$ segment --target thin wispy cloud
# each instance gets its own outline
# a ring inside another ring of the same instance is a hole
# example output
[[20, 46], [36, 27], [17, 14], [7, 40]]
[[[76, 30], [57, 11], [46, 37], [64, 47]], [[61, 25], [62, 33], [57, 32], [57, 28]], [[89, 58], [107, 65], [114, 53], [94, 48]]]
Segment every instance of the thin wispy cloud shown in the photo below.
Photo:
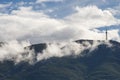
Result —
[[63, 2], [63, 0], [37, 0], [36, 3], [40, 3], [47, 2]]

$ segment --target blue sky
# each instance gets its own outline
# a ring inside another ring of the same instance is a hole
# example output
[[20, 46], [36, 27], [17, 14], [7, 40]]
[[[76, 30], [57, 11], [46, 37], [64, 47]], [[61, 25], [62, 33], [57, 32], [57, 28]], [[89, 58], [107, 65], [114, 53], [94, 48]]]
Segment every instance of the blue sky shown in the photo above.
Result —
[[[25, 3], [21, 6], [32, 6], [34, 10], [45, 10], [50, 9], [54, 10], [54, 11], [50, 13], [51, 12], [46, 13], [48, 12], [45, 13], [53, 17], [55, 16], [53, 15], [58, 15], [57, 17], [61, 18], [62, 16], [62, 18], [74, 12], [74, 11], [73, 7], [78, 6], [82, 7], [92, 5], [96, 5], [94, 6], [100, 7], [98, 8], [105, 10], [103, 9], [107, 9], [111, 8], [114, 9], [118, 6], [120, 5], [120, 0], [98, 0], [100, 1], [96, 0], [68, 0], [54, 1], [55, 0], [51, 1], [52, 0], [46, 1], [42, 0], [40, 0], [44, 2], [39, 3], [35, 3], [38, 1], [36, 0], [0, 0], [0, 4], [7, 4], [11, 3], [11, 7], [14, 9], [19, 8], [19, 4], [21, 3]], [[10, 7], [6, 10], [10, 11], [12, 9], [9, 9]], [[119, 17], [119, 14], [115, 15], [115, 16]], [[62, 14], [61, 12], [62, 10]]]
[[[106, 25], [111, 32], [110, 37], [113, 31], [111, 30], [116, 31], [114, 30], [118, 31], [109, 39], [117, 39], [115, 38], [117, 37], [118, 42], [119, 40], [118, 38], [120, 34], [120, 29], [119, 24], [120, 20], [120, 0], [0, 0], [0, 10], [1, 16], [5, 18], [5, 23], [10, 24], [9, 20], [11, 21], [11, 27], [12, 25], [16, 28], [18, 28], [18, 26], [17, 25], [24, 25], [29, 23], [25, 22], [27, 23], [18, 24], [20, 23], [17, 18], [14, 21], [13, 18], [16, 17], [23, 18], [24, 21], [24, 19], [21, 15], [23, 16], [24, 15], [25, 17], [29, 15], [29, 17], [25, 18], [25, 20], [28, 19], [32, 19], [37, 21], [37, 19], [35, 16], [36, 15], [40, 16], [40, 20], [44, 20], [43, 19], [40, 15], [42, 16], [46, 16], [43, 18], [48, 19], [46, 21], [50, 19], [50, 20], [54, 20], [60, 24], [56, 25], [52, 25], [54, 26], [58, 26], [61, 24], [64, 26], [72, 26], [72, 28], [71, 27], [65, 27], [60, 29], [62, 30], [57, 30], [56, 31], [57, 27], [52, 27], [53, 31], [53, 33], [51, 29], [51, 33], [45, 34], [47, 35], [43, 35], [42, 30], [40, 36], [35, 36], [34, 38], [34, 35], [39, 35], [39, 32], [34, 34], [34, 30], [33, 33], [29, 35], [27, 34], [20, 35], [20, 37], [16, 37], [16, 35], [12, 36], [14, 37], [6, 38], [8, 36], [10, 36], [15, 33], [11, 33], [11, 35], [8, 35], [8, 33], [12, 32], [9, 30], [3, 29], [7, 32], [2, 32], [1, 30], [1, 33], [5, 33], [6, 35], [2, 40], [6, 40], [13, 39], [23, 40], [27, 39], [31, 41], [32, 42], [37, 42], [53, 40], [68, 40], [73, 38], [74, 35], [75, 37], [74, 39], [76, 39], [80, 38], [80, 36], [78, 36], [82, 31], [79, 34], [79, 31], [77, 31], [78, 27], [84, 32], [83, 26], [80, 25], [82, 25], [86, 26], [85, 31], [89, 30], [91, 35], [95, 32], [96, 34], [100, 36], [104, 34], [97, 34], [100, 33], [104, 33], [104, 27], [106, 27]], [[38, 29], [42, 29], [47, 32], [50, 32], [45, 28], [44, 30], [43, 27], [38, 27]], [[91, 18], [97, 16], [97, 18], [98, 22], [94, 23], [95, 22], [94, 19]], [[60, 34], [65, 32], [64, 31], [68, 32], [68, 35], [64, 36], [63, 34]], [[89, 9], [87, 8], [89, 8], [94, 11], [93, 9], [97, 10], [95, 12], [93, 12], [89, 11]], [[86, 40], [88, 34], [85, 33], [84, 36], [86, 36], [85, 38]], [[75, 20], [77, 17], [77, 15], [80, 19], [80, 21], [79, 20]], [[29, 27], [25, 29], [28, 30], [32, 28], [27, 26], [25, 27]], [[108, 20], [106, 19], [106, 20], [101, 17], [105, 16]], [[81, 20], [87, 23], [82, 24]], [[95, 26], [93, 27], [89, 27], [88, 29], [88, 25]], [[112, 19], [115, 21], [107, 21], [110, 19]], [[102, 20], [105, 20], [106, 23], [103, 22], [101, 23]], [[93, 23], [92, 24], [88, 23], [90, 22], [93, 21]], [[44, 23], [42, 22], [43, 23], [39, 23], [39, 26]], [[87, 21], [88, 17], [89, 18], [91, 19]], [[73, 34], [70, 33], [74, 30]], [[38, 37], [42, 38], [41, 40], [39, 39], [38, 38]], [[49, 24], [53, 24], [51, 21]], [[73, 30], [75, 29], [72, 29], [73, 27], [77, 29]], [[115, 37], [114, 38], [115, 34], [118, 35]], [[30, 11], [31, 15], [30, 16], [29, 13]], [[77, 24], [72, 24], [70, 23], [75, 23]], [[78, 21], [78, 23], [74, 22], [77, 21]], [[83, 13], [85, 14], [87, 15], [83, 15]], [[95, 31], [100, 30], [97, 32]], [[32, 16], [34, 15], [34, 18]], [[82, 19], [85, 19], [86, 19], [86, 21], [85, 20]], [[3, 24], [2, 21], [1, 24]], [[108, 25], [106, 24], [107, 22], [108, 24]], [[71, 24], [71, 25], [69, 25], [67, 24]], [[3, 27], [1, 26], [0, 26], [1, 28]], [[21, 27], [19, 26], [20, 28], [21, 30]], [[26, 32], [25, 32], [23, 33], [28, 33]], [[96, 12], [97, 11], [98, 11], [98, 13]], [[109, 16], [106, 15], [108, 14]], [[13, 21], [10, 20], [12, 19]], [[32, 25], [35, 23], [31, 24]], [[52, 34], [50, 35], [47, 34]], [[49, 28], [48, 26], [47, 28]], [[14, 29], [13, 31], [15, 31]], [[59, 33], [57, 33], [58, 31]], [[76, 34], [77, 36], [75, 36]], [[80, 35], [82, 36], [84, 35]], [[91, 37], [90, 39], [92, 39]], [[44, 15], [41, 15], [42, 14]], [[5, 16], [6, 15], [8, 16]], [[75, 16], [75, 19], [74, 18]], [[63, 24], [64, 23], [66, 24]], [[76, 27], [77, 25], [77, 28]]]

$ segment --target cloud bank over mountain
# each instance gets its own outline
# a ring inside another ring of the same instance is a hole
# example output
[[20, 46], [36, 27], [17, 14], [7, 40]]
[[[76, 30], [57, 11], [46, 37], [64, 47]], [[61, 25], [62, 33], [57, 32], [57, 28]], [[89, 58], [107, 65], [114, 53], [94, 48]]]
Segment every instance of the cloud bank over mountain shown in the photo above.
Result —
[[[71, 52], [75, 55], [82, 53], [80, 52], [87, 48], [82, 47], [81, 49], [82, 44], [72, 43], [64, 44], [66, 46], [65, 48], [61, 50], [63, 46], [63, 44], [62, 44], [58, 44], [53, 42], [75, 41], [73, 40], [84, 39], [101, 40], [105, 40], [105, 28], [103, 30], [97, 28], [105, 27], [109, 28], [108, 35], [109, 40], [112, 39], [118, 41], [120, 41], [120, 31], [119, 27], [115, 27], [120, 25], [119, 12], [119, 5], [116, 3], [120, 2], [117, 0], [112, 4], [113, 0], [100, 0], [102, 1], [94, 0], [83, 0], [85, 1], [77, 0], [76, 1], [70, 0], [46, 0], [28, 1], [28, 2], [24, 0], [20, 2], [18, 1], [8, 2], [10, 1], [3, 3], [5, 4], [0, 4], [0, 40], [1, 42], [5, 42], [9, 43], [7, 44], [0, 48], [1, 53], [4, 53], [0, 55], [0, 61], [5, 60], [12, 60], [16, 62], [17, 63], [21, 61], [29, 61], [31, 64], [35, 57], [38, 61], [41, 60], [48, 59], [52, 57], [60, 57], [72, 55]], [[36, 56], [34, 55], [34, 51], [28, 50], [28, 54], [24, 49], [24, 47], [30, 45], [30, 43], [34, 44], [41, 43], [44, 42], [50, 42], [54, 44], [47, 44], [47, 49], [43, 51], [44, 52]], [[22, 41], [23, 41], [30, 41], [27, 43], [28, 42], [22, 43]], [[55, 50], [51, 51], [51, 48], [55, 48]], [[97, 45], [95, 45], [93, 49], [97, 47], [98, 43]], [[109, 29], [112, 25], [113, 29]], [[94, 46], [88, 46], [88, 48]], [[102, 6], [103, 4], [104, 2], [104, 6]]]
[[[85, 54], [82, 54], [83, 51], [88, 50], [90, 51], [87, 53], [89, 53], [95, 50], [98, 46], [104, 44], [108, 46], [106, 47], [112, 47], [112, 44], [108, 41], [104, 42], [106, 41], [93, 41], [92, 45], [89, 41], [83, 41], [82, 43], [74, 42], [67, 42], [55, 43], [57, 42], [52, 43], [48, 43], [46, 44], [46, 48], [41, 47], [43, 48], [41, 49], [40, 47], [36, 47], [40, 50], [43, 50], [40, 52], [36, 52], [34, 48], [30, 49], [31, 44], [27, 41], [23, 42], [20, 43], [20, 42], [13, 40], [15, 41], [10, 41], [6, 43], [1, 44], [0, 51], [1, 55], [0, 53], [0, 62], [8, 61], [12, 61], [16, 64], [17, 64], [21, 62], [28, 62], [29, 64], [33, 64], [37, 62], [49, 59], [55, 57], [59, 58], [68, 56], [75, 57], [81, 57], [85, 55]], [[39, 45], [41, 45], [40, 43]], [[90, 54], [87, 54], [88, 55]]]

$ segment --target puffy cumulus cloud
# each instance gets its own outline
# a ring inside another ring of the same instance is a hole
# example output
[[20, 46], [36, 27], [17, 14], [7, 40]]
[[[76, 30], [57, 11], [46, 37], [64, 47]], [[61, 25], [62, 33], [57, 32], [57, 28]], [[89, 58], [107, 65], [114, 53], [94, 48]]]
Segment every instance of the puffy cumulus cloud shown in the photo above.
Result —
[[83, 8], [79, 7], [76, 7], [77, 13], [71, 15], [66, 17], [66, 18], [68, 21], [68, 23], [70, 23], [75, 26], [78, 26], [79, 24], [80, 28], [82, 27], [86, 27], [87, 29], [98, 28], [96, 27], [107, 26], [114, 25], [118, 23], [118, 20], [115, 18], [114, 17], [110, 11], [106, 10], [102, 10], [95, 6], [89, 6], [85, 7], [81, 7]]
[[37, 0], [36, 3], [40, 3], [47, 2], [63, 2], [63, 0]]
[[24, 7], [20, 8], [20, 10], [14, 11], [13, 11], [11, 15], [1, 14], [0, 17], [1, 15], [0, 22], [1, 20], [0, 25], [1, 23], [0, 27], [1, 31], [0, 29], [1, 39], [5, 40], [18, 39], [26, 38], [25, 37], [29, 36], [33, 37], [31, 36], [37, 35], [37, 37], [42, 36], [49, 35], [47, 34], [52, 34], [53, 32], [58, 30], [62, 28], [63, 26], [63, 24], [58, 20], [53, 19], [48, 17], [49, 16], [42, 14], [44, 13], [39, 13], [32, 11], [30, 7], [29, 8], [25, 8]]
[[[118, 19], [114, 18], [111, 13], [107, 10], [102, 10], [98, 8], [95, 6], [89, 6], [87, 7], [78, 7], [76, 8], [76, 12], [71, 15], [68, 16], [63, 19], [55, 19], [50, 17], [46, 15], [42, 12], [36, 12], [32, 10], [32, 7], [20, 7], [19, 10], [15, 10], [10, 13], [12, 14], [0, 14], [0, 31], [1, 41], [5, 41], [17, 39], [18, 40], [29, 40], [33, 43], [45, 42], [69, 40], [80, 39], [105, 39], [104, 36], [105, 38], [104, 32], [100, 31], [96, 29], [94, 29], [102, 26], [106, 26], [115, 25], [119, 23]], [[116, 30], [115, 30], [110, 32], [114, 34], [114, 35], [108, 35], [111, 37], [109, 37], [110, 39], [114, 38], [115, 39], [115, 35], [119, 35], [118, 34]], [[117, 37], [119, 36], [116, 36]]]

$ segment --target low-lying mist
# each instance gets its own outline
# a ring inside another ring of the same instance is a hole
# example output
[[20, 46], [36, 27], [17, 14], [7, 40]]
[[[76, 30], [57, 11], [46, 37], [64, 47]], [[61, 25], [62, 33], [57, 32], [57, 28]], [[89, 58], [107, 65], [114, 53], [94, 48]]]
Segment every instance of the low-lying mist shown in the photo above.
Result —
[[113, 45], [108, 41], [93, 41], [92, 45], [89, 41], [83, 41], [82, 43], [74, 42], [63, 42], [59, 43], [55, 42], [51, 43], [46, 43], [47, 46], [46, 49], [45, 49], [41, 52], [37, 53], [36, 54], [34, 49], [31, 49], [27, 46], [31, 46], [30, 42], [27, 41], [19, 42], [15, 40], [12, 41], [10, 41], [6, 43], [1, 44], [0, 51], [0, 62], [4, 62], [6, 60], [15, 62], [15, 64], [17, 64], [23, 61], [26, 62], [31, 63], [29, 64], [33, 64], [40, 61], [49, 59], [50, 58], [54, 57], [58, 57], [60, 58], [66, 56], [73, 56], [77, 57], [78, 56], [82, 56], [80, 57], [85, 56], [81, 54], [83, 51], [89, 49], [89, 53], [90, 52], [94, 50], [97, 49], [98, 45], [102, 44], [106, 44], [109, 48], [110, 47]]

